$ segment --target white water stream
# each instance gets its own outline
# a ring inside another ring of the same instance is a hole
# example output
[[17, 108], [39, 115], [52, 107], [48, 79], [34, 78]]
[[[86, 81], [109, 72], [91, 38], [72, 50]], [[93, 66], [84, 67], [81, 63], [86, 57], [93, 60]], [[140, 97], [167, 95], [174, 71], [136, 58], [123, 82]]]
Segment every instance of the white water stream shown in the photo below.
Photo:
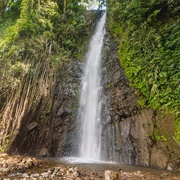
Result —
[[79, 146], [80, 155], [79, 153], [80, 158], [91, 160], [101, 160], [101, 106], [100, 97], [102, 92], [101, 83], [101, 75], [100, 71], [101, 57], [101, 53], [105, 31], [104, 27], [106, 20], [106, 14], [105, 12], [97, 24], [94, 35], [91, 38], [90, 42], [89, 49], [86, 55], [86, 64], [85, 66], [81, 84], [81, 89], [80, 104], [78, 116], [80, 120], [81, 128], [80, 147]]

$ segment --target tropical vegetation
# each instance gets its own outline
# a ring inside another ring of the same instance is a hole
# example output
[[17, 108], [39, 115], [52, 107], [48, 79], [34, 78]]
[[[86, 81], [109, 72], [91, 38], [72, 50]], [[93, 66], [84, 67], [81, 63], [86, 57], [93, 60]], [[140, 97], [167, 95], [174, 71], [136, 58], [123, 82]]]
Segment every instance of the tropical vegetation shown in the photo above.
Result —
[[114, 36], [119, 48], [118, 52], [120, 61], [129, 79], [132, 86], [136, 88], [136, 94], [140, 97], [139, 102], [142, 107], [151, 107], [156, 110], [170, 111], [176, 118], [175, 126], [176, 128], [176, 137], [180, 143], [180, 2], [175, 0], [152, 0], [148, 1], [138, 0], [110, 0], [108, 4], [109, 12], [109, 27], [112, 34]]
[[[42, 104], [42, 102], [51, 106], [52, 102], [44, 102], [45, 97], [52, 96], [52, 93], [54, 85], [62, 68], [67, 68], [70, 61], [80, 58], [84, 53], [85, 46], [92, 28], [91, 20], [94, 14], [86, 11], [84, 7], [78, 4], [78, 0], [71, 0], [65, 1], [53, 0], [2, 0], [0, 3], [0, 127], [0, 134], [1, 132], [0, 145], [7, 144], [19, 128], [25, 114], [32, 113], [36, 113], [36, 109], [39, 103]], [[6, 149], [4, 145], [2, 149]]]

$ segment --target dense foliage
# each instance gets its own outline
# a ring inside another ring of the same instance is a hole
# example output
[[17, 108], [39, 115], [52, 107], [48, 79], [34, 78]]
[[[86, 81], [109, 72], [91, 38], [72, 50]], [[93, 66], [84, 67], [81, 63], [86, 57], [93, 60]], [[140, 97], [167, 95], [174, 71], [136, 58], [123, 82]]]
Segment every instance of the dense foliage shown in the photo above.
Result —
[[180, 67], [180, 2], [175, 0], [152, 0], [148, 1], [138, 0], [110, 0], [108, 4], [109, 8], [109, 23], [110, 29], [119, 46], [119, 51], [118, 51], [120, 60], [130, 81], [132, 86], [136, 88], [136, 93], [141, 96], [138, 102], [143, 106], [150, 106], [155, 109], [169, 111], [176, 116], [176, 132], [177, 138], [180, 142]]
[[[78, 1], [76, 0], [61, 1], [41, 0], [5, 0], [0, 2], [0, 134], [2, 134], [0, 141], [0, 145], [2, 145], [9, 142], [9, 140], [17, 130], [21, 123], [23, 117], [30, 111], [35, 112], [38, 105], [46, 97], [52, 96], [52, 88], [57, 80], [58, 73], [62, 67], [66, 67], [72, 59], [77, 59], [83, 56], [84, 50], [92, 24], [91, 25], [92, 14], [85, 11], [84, 7], [78, 5]], [[2, 149], [6, 148], [4, 145]]]
[[84, 9], [77, 5], [77, 1], [73, 1], [73, 5], [69, 0], [67, 6], [68, 10], [62, 14], [60, 10], [57, 3], [52, 1], [40, 1], [36, 2], [29, 0], [24, 0], [20, 1], [15, 1], [8, 8], [5, 15], [2, 17], [5, 18], [4, 23], [0, 24], [0, 54], [1, 52], [0, 64], [1, 68], [0, 69], [1, 82], [0, 89], [1, 94], [3, 94], [7, 91], [11, 90], [17, 86], [21, 79], [26, 73], [31, 72], [34, 67], [38, 62], [43, 60], [47, 55], [46, 51], [48, 50], [50, 56], [49, 62], [50, 60], [51, 69], [57, 63], [63, 59], [66, 59], [74, 57], [76, 58], [82, 54], [83, 44], [84, 39], [87, 38], [88, 26], [87, 22], [83, 14]]

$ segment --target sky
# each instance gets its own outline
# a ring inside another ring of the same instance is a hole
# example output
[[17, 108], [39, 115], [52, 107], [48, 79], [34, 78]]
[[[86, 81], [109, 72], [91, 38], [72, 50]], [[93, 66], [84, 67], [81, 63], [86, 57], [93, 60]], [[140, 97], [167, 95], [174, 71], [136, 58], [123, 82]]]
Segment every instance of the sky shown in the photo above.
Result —
[[[79, 3], [82, 4], [88, 9], [86, 10], [97, 10], [99, 6], [99, 0], [95, 0], [89, 3], [90, 4], [83, 2], [85, 3]], [[104, 10], [106, 9], [106, 6], [103, 5], [101, 9]], [[101, 2], [102, 2], [102, 1], [101, 0]]]

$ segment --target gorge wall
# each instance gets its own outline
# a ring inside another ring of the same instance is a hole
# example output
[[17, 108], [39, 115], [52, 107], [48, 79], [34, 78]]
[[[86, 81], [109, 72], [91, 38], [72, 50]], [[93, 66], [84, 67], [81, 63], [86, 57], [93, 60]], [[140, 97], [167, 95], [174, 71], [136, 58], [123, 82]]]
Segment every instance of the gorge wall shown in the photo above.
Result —
[[[173, 138], [173, 126], [169, 125], [168, 120], [173, 118], [170, 115], [155, 111], [149, 108], [143, 109], [138, 105], [136, 96], [133, 89], [129, 85], [128, 80], [119, 62], [116, 45], [107, 30], [104, 41], [102, 64], [102, 80], [104, 89], [102, 113], [103, 139], [102, 145], [104, 150], [102, 156], [103, 158], [127, 164], [132, 164], [171, 169], [172, 168], [176, 168], [179, 162], [178, 158], [180, 150]], [[15, 153], [26, 154], [41, 156], [76, 156], [78, 149], [78, 125], [76, 121], [79, 99], [80, 80], [84, 63], [83, 60], [72, 60], [59, 72], [53, 84], [49, 89], [49, 95], [41, 99], [36, 107], [35, 111], [28, 111], [22, 119], [19, 131], [6, 150], [11, 154]], [[167, 138], [163, 138], [165, 133]]]

